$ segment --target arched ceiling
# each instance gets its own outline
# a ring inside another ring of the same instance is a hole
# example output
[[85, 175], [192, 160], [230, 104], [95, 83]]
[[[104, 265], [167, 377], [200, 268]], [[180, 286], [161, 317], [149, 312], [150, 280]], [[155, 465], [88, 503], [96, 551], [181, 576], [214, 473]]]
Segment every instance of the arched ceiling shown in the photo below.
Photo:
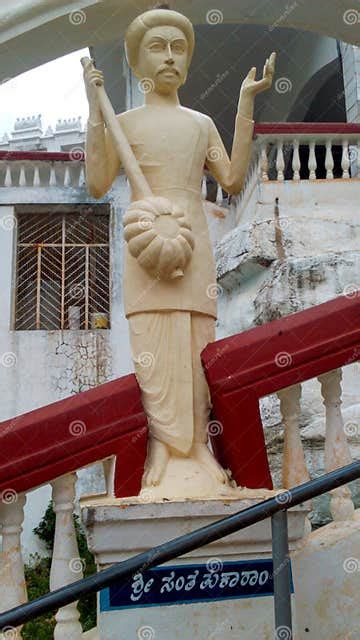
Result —
[[[0, 81], [11, 77], [70, 52], [90, 45], [98, 46], [121, 38], [127, 25], [136, 15], [155, 4], [150, 0], [79, 0], [72, 2], [66, 0], [14, 0], [0, 3]], [[351, 0], [300, 0], [223, 0], [214, 4], [220, 5], [218, 9], [213, 9], [209, 0], [172, 0], [174, 8], [185, 13], [196, 24], [214, 23], [214, 29], [217, 22], [267, 25], [270, 29], [289, 27], [327, 35], [349, 43], [360, 45], [360, 8], [354, 8], [358, 3]]]

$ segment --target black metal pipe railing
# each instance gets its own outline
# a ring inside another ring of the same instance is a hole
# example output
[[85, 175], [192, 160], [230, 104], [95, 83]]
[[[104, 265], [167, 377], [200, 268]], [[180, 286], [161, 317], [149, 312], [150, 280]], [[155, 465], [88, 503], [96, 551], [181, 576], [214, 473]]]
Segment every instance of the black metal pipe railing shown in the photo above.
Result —
[[172, 560], [178, 557], [270, 517], [279, 512], [284, 511], [350, 482], [360, 478], [360, 460], [347, 466], [327, 474], [286, 491], [286, 501], [281, 498], [281, 493], [272, 498], [211, 524], [158, 546], [149, 551], [137, 555], [89, 577], [61, 588], [35, 600], [12, 609], [0, 615], [0, 631], [9, 627], [17, 627], [41, 615], [58, 609], [84, 596], [97, 591], [119, 581], [125, 582], [137, 573]]

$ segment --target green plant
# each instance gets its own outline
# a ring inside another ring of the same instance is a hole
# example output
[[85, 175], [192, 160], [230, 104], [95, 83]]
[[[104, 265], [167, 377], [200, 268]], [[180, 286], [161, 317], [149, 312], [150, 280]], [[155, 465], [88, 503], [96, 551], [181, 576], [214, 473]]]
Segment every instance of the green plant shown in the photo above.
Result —
[[[49, 585], [51, 558], [43, 558], [34, 553], [25, 567], [25, 576], [29, 601], [33, 600], [49, 592]], [[22, 632], [22, 637], [27, 640], [52, 640], [56, 621], [53, 613], [48, 613], [24, 625]], [[38, 526], [33, 531], [45, 545], [46, 549], [52, 554], [55, 531], [55, 514], [52, 503], [50, 502], [43, 517]], [[74, 515], [74, 523], [79, 551], [79, 556], [83, 564], [84, 578], [96, 572], [96, 566], [93, 555], [89, 551], [85, 535], [82, 529], [78, 516]], [[82, 598], [79, 602], [80, 620], [84, 632], [96, 626], [96, 595], [92, 595]]]

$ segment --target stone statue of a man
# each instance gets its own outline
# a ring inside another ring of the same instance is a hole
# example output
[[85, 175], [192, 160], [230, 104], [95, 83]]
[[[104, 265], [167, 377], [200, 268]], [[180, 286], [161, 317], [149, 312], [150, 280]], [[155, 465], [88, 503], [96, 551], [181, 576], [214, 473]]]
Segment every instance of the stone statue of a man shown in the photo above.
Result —
[[[214, 458], [208, 446], [208, 428], [211, 405], [209, 392], [200, 359], [200, 353], [208, 343], [215, 340], [216, 302], [216, 271], [201, 194], [201, 183], [205, 165], [226, 192], [236, 195], [240, 192], [247, 172], [254, 126], [253, 113], [255, 95], [271, 86], [274, 72], [275, 52], [265, 62], [262, 81], [255, 81], [256, 68], [252, 68], [242, 83], [230, 160], [213, 120], [206, 115], [182, 106], [179, 101], [178, 88], [185, 83], [194, 48], [194, 31], [191, 22], [182, 14], [168, 9], [156, 9], [145, 12], [134, 20], [127, 30], [125, 44], [128, 62], [144, 88], [145, 105], [118, 115], [118, 119], [154, 195], [163, 196], [180, 207], [191, 225], [195, 243], [191, 259], [182, 277], [171, 280], [156, 279], [144, 270], [125, 246], [124, 285], [124, 305], [130, 328], [130, 338], [135, 371], [141, 389], [143, 405], [149, 419], [150, 439], [142, 488], [164, 497], [210, 496], [228, 485], [230, 479]], [[94, 197], [100, 198], [107, 192], [120, 169], [120, 162], [111, 137], [105, 127], [95, 85], [103, 81], [102, 73], [89, 64], [84, 71], [90, 111], [86, 147], [86, 171], [88, 188]], [[132, 201], [138, 200], [138, 194], [132, 192]]]

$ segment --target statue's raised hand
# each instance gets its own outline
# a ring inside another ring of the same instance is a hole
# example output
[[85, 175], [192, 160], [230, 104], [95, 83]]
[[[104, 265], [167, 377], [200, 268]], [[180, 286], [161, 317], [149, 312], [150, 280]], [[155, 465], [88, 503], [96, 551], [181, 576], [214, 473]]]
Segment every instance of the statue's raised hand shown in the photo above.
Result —
[[103, 86], [104, 82], [103, 73], [95, 68], [93, 60], [84, 58], [82, 62], [84, 70], [84, 81], [89, 105], [90, 117], [94, 120], [98, 120], [102, 119], [100, 106], [98, 98], [97, 87], [99, 86]]
[[276, 52], [272, 52], [269, 59], [267, 57], [263, 70], [263, 78], [258, 81], [255, 80], [256, 76], [256, 67], [252, 67], [248, 74], [244, 80], [241, 87], [241, 91], [243, 94], [250, 95], [254, 96], [259, 93], [270, 88], [272, 84], [275, 70]]

